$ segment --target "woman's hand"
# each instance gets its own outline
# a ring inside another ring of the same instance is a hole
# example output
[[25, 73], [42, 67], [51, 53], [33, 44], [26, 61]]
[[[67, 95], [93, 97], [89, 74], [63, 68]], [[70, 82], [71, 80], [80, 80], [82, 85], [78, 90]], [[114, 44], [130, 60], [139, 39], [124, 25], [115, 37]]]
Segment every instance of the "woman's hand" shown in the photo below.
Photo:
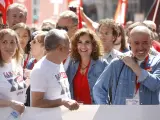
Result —
[[25, 109], [25, 105], [22, 103], [17, 101], [11, 100], [10, 105], [11, 108], [15, 110], [21, 114], [23, 113]]

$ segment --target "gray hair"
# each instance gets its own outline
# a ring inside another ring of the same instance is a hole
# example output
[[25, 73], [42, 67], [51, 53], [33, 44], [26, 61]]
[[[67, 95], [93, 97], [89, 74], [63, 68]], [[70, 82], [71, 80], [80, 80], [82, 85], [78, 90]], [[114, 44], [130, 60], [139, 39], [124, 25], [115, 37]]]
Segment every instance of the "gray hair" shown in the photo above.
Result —
[[136, 33], [141, 33], [146, 34], [150, 37], [148, 38], [151, 39], [151, 35], [152, 33], [150, 29], [148, 27], [144, 26], [137, 26], [133, 28], [130, 33], [131, 36]]
[[78, 23], [78, 16], [72, 11], [69, 10], [62, 12], [59, 17], [59, 19], [62, 18], [71, 18], [72, 20], [74, 25], [77, 25]]
[[14, 3], [10, 5], [9, 6], [7, 9], [7, 15], [10, 13], [8, 12], [14, 8], [19, 8], [23, 10], [26, 17], [27, 15], [27, 8], [22, 4], [18, 3]]
[[46, 35], [44, 39], [44, 44], [46, 51], [48, 51], [55, 50], [57, 46], [61, 44], [65, 44], [66, 40], [69, 39], [66, 31], [63, 30], [53, 29], [49, 31]]

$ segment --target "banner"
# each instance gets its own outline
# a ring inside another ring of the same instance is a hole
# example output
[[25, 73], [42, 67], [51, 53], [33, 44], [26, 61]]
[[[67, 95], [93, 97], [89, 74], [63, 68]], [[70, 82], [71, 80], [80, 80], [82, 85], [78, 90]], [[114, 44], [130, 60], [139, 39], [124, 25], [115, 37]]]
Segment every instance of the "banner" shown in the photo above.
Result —
[[[25, 111], [21, 117], [20, 120], [160, 120], [160, 116], [159, 112], [160, 110], [160, 106], [158, 105], [139, 106], [137, 105], [81, 105], [79, 109], [75, 111], [71, 111], [64, 107], [63, 106], [59, 108], [37, 108], [27, 107], [25, 110]], [[0, 120], [7, 120], [7, 118], [11, 112], [13, 110], [10, 108], [0, 108]]]

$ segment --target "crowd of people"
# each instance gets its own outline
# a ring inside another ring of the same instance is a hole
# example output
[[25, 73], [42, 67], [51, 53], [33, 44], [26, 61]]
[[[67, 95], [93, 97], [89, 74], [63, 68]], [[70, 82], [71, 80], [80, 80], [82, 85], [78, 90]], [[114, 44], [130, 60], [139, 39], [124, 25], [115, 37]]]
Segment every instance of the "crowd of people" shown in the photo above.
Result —
[[45, 20], [39, 28], [32, 27], [26, 24], [27, 16], [27, 10], [25, 6], [17, 3], [12, 3], [7, 10], [7, 20], [8, 28], [4, 28], [0, 30], [0, 107], [10, 107], [20, 113], [20, 114], [24, 112], [26, 106], [45, 108], [51, 108], [63, 105], [70, 110], [77, 110], [80, 104], [87, 104], [91, 105], [95, 104], [122, 105], [158, 105], [160, 102], [160, 55], [159, 57], [160, 47], [158, 33], [156, 33], [156, 24], [152, 21], [146, 20], [142, 22], [132, 22], [130, 21], [124, 26], [117, 23], [112, 19], [103, 19], [98, 22], [93, 21], [85, 15], [82, 7], [80, 11], [84, 22], [83, 27], [84, 28], [78, 29], [78, 18], [75, 12], [68, 10], [60, 14], [56, 23], [51, 20]]

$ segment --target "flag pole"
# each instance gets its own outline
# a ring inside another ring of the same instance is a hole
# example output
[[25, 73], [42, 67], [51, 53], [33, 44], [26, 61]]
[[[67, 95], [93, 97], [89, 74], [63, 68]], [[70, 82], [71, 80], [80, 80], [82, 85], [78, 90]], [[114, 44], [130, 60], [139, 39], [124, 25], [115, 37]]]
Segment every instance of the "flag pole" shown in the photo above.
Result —
[[158, 0], [155, 10], [154, 15], [152, 21], [155, 22], [156, 17], [159, 6], [160, 2], [160, 0]]

